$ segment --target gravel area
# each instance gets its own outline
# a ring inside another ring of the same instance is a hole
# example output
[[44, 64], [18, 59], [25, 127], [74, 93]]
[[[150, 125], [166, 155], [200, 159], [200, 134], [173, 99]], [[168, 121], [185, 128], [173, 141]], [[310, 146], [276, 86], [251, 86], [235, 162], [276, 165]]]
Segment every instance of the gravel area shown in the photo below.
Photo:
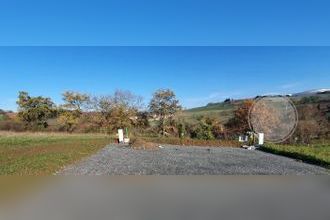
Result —
[[184, 146], [166, 146], [162, 149], [154, 150], [135, 150], [127, 146], [109, 145], [94, 155], [78, 163], [65, 168], [57, 174], [60, 175], [219, 175], [223, 174], [234, 175], [297, 175], [320, 174], [330, 174], [329, 170], [324, 168], [300, 162], [296, 160], [259, 151], [251, 151], [243, 149], [222, 147], [223, 148]]

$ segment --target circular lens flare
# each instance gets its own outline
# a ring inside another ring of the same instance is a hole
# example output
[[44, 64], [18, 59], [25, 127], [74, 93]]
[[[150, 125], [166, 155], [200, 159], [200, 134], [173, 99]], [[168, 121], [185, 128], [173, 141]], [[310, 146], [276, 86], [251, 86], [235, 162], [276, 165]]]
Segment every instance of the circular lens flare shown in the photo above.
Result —
[[286, 97], [263, 97], [255, 100], [249, 112], [249, 116], [248, 118], [250, 129], [257, 133], [264, 133], [264, 137], [266, 142], [279, 143], [284, 141], [288, 139], [294, 132], [297, 126], [298, 122], [298, 114], [295, 106], [291, 100]]

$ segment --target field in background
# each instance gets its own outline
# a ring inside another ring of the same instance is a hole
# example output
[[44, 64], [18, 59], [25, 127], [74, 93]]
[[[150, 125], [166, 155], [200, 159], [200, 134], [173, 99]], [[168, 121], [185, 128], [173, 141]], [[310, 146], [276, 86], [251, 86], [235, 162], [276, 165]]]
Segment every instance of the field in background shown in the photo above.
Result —
[[[184, 110], [182, 117], [188, 122], [194, 123], [199, 116], [204, 116], [213, 118], [217, 119], [224, 124], [231, 118], [234, 116], [234, 112], [246, 99], [239, 100], [232, 100], [228, 102], [210, 103], [208, 105], [200, 107]], [[289, 98], [295, 103], [297, 108], [299, 108], [310, 105], [314, 105], [315, 106], [320, 105], [326, 107], [324, 108], [329, 108], [330, 102], [330, 93], [322, 94], [305, 94], [298, 94], [297, 95]], [[330, 117], [329, 113], [328, 111], [327, 117]]]
[[62, 168], [64, 166], [75, 162], [85, 157], [92, 155], [105, 146], [114, 141], [109, 136], [98, 134], [73, 134], [51, 133], [22, 133], [0, 132], [0, 175], [50, 175]]
[[228, 103], [224, 103], [224, 102], [220, 103], [208, 104], [207, 106], [190, 109], [184, 111], [182, 115], [183, 118], [188, 122], [192, 123], [196, 122], [198, 117], [200, 116], [204, 116], [217, 119], [222, 123], [226, 123], [228, 120], [234, 116], [234, 110], [237, 109], [240, 104], [242, 104], [242, 101], [233, 101], [235, 102]]

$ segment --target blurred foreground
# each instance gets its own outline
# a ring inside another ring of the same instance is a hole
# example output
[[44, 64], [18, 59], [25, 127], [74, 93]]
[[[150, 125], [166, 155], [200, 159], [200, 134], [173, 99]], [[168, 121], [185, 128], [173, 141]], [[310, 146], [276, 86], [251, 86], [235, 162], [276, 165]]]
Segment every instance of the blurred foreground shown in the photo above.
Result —
[[[303, 177], [202, 177], [108, 177], [71, 177], [37, 178], [6, 178], [2, 177], [1, 181], [0, 219], [49, 220], [70, 219], [74, 220], [107, 219], [192, 219], [260, 219], [329, 219], [330, 189], [330, 178]], [[4, 191], [12, 191], [5, 195]]]

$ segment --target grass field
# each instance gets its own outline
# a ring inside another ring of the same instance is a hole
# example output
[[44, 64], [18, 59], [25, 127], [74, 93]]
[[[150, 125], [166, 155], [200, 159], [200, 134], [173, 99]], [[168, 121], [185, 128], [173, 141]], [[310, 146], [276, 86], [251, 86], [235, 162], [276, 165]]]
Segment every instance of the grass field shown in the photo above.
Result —
[[285, 145], [281, 145], [269, 144], [263, 147], [262, 150], [272, 153], [289, 157], [300, 160], [306, 162], [322, 166], [327, 168], [330, 169], [330, 145], [329, 141], [325, 143], [321, 143], [313, 144], [309, 146], [301, 146]]
[[75, 162], [96, 152], [112, 141], [109, 136], [98, 134], [75, 134], [43, 133], [16, 133], [0, 132], [0, 175], [50, 175], [60, 169], [64, 166]]
[[217, 119], [221, 121], [219, 122], [225, 123], [234, 115], [234, 111], [237, 107], [240, 102], [236, 102], [235, 104], [227, 103], [218, 103], [202, 107], [195, 108], [186, 110], [183, 112], [182, 117], [188, 122], [192, 123], [197, 122], [196, 118], [200, 116], [204, 116]]

